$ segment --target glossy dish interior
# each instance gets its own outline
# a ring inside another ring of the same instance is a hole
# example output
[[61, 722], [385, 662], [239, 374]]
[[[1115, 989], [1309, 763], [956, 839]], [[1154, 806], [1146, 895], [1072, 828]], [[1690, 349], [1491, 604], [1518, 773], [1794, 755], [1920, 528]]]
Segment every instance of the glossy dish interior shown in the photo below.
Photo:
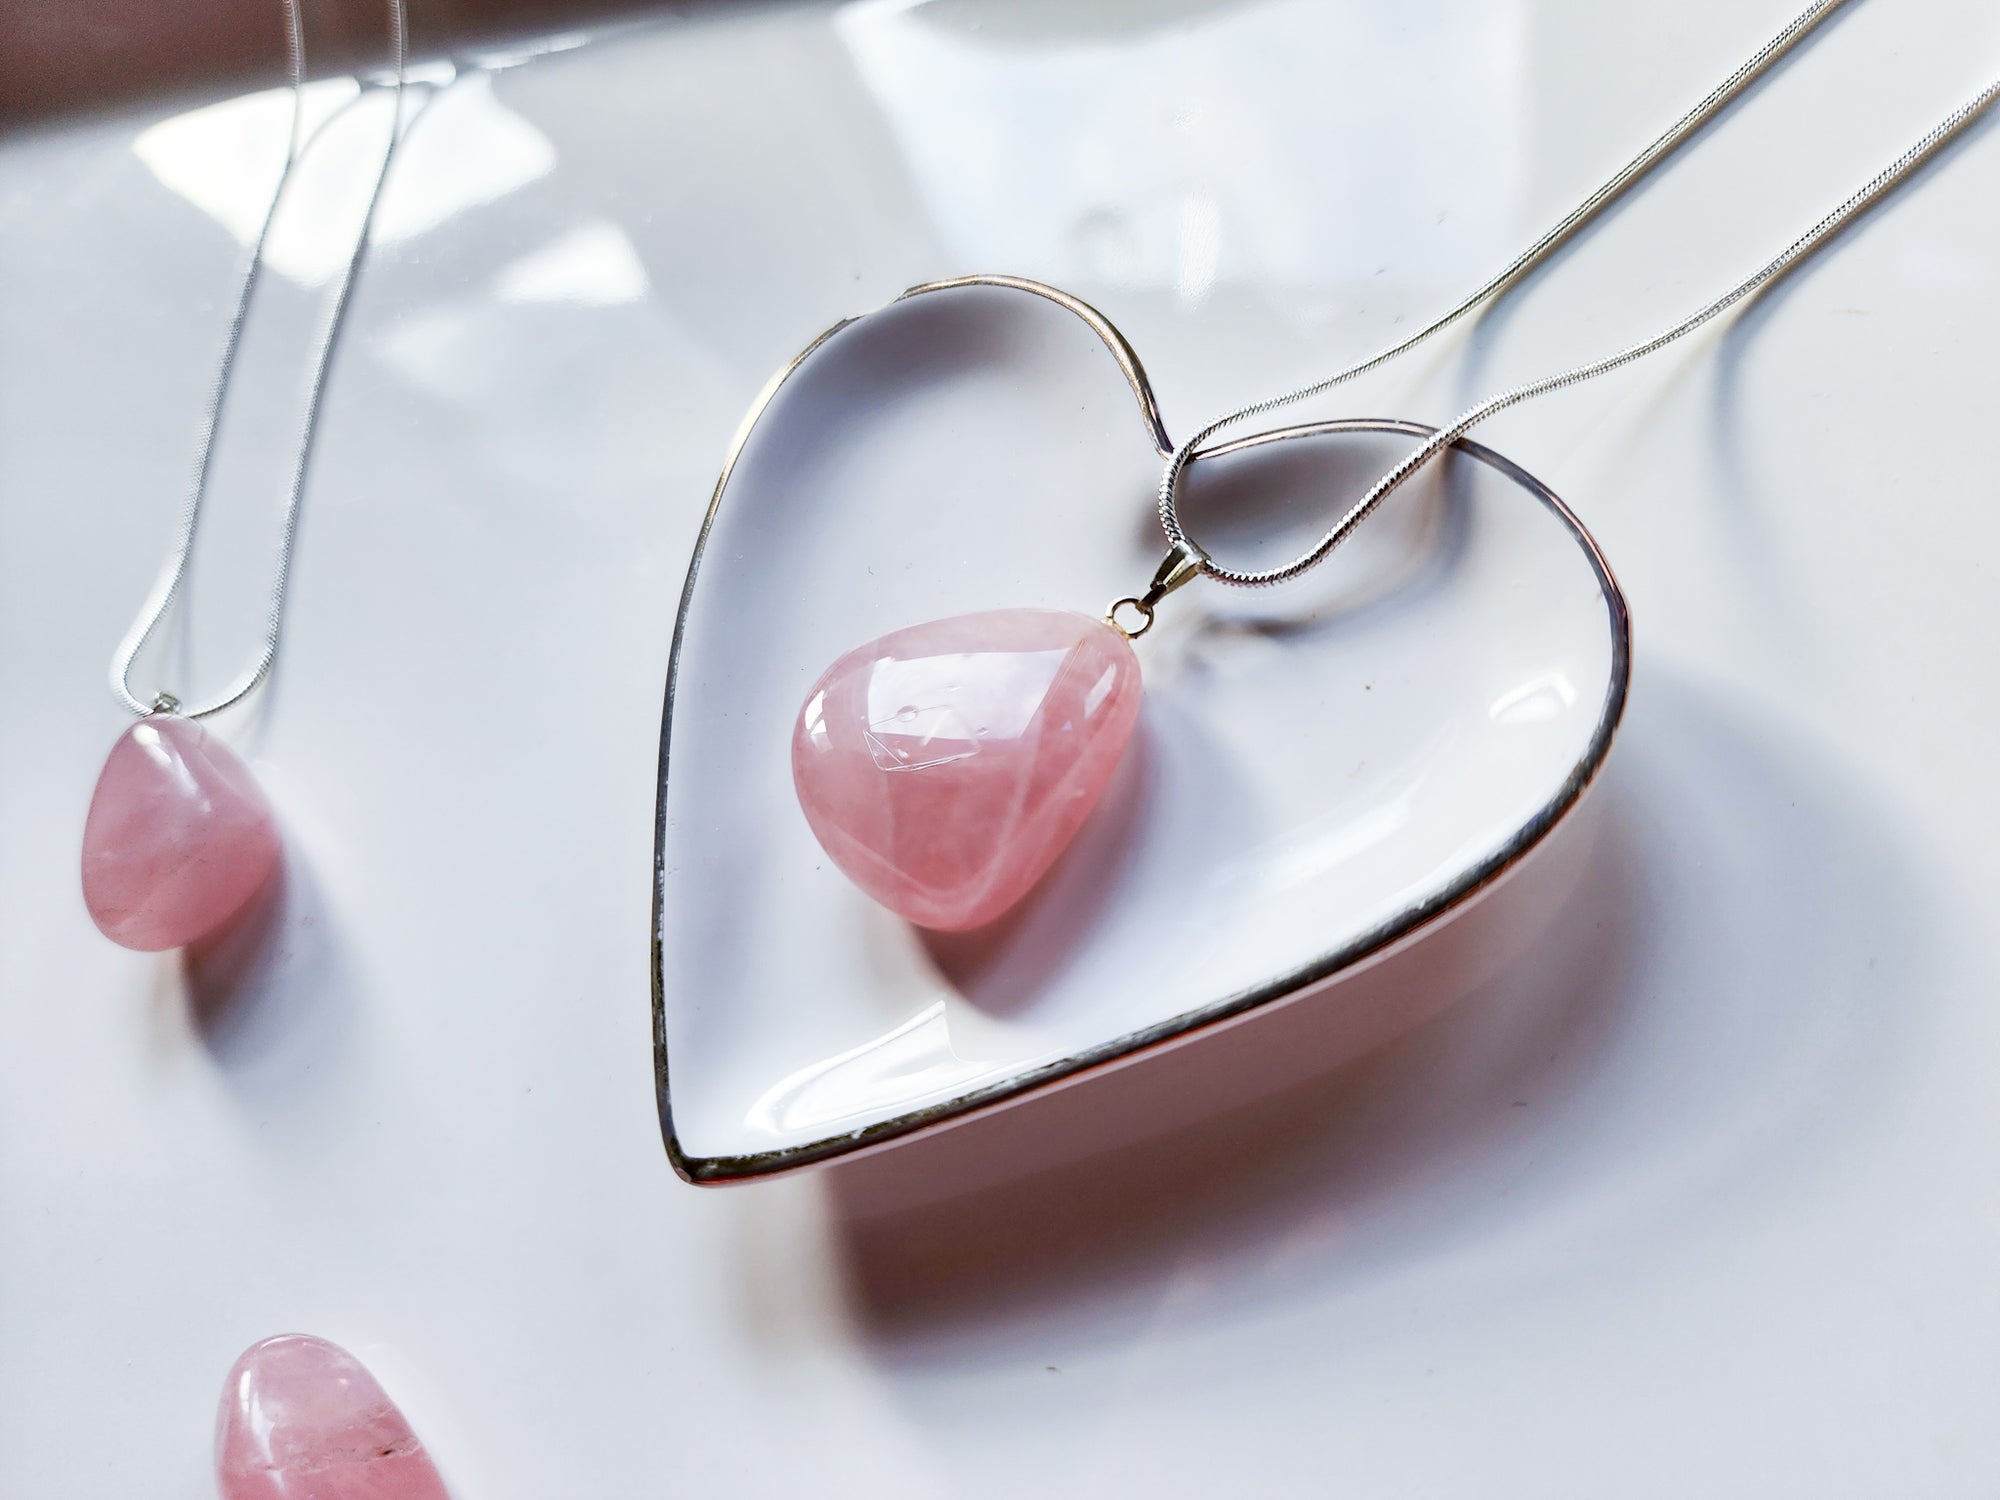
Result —
[[[1302, 994], [1454, 910], [1521, 859], [1574, 804], [1606, 755], [1624, 703], [1629, 655], [1625, 604], [1589, 536], [1555, 496], [1498, 455], [1469, 443], [1400, 492], [1325, 567], [1278, 588], [1239, 592], [1201, 581], [1174, 595], [1140, 648], [1147, 690], [1138, 734], [1104, 803], [1040, 888], [995, 928], [949, 936], [919, 932], [868, 901], [833, 868], [811, 836], [790, 786], [789, 740], [803, 692], [833, 658], [857, 643], [924, 619], [1014, 605], [1097, 611], [1148, 578], [1163, 549], [1149, 503], [1165, 435], [1139, 360], [1101, 316], [1055, 290], [1003, 277], [927, 286], [823, 336], [772, 382], [740, 432], [693, 560], [676, 633], [662, 736], [654, 963], [655, 1040], [662, 1126], [677, 1171], [701, 1183], [764, 1175], [904, 1138]], [[1291, 427], [1230, 442], [1189, 471], [1185, 514], [1206, 546], [1255, 567], [1293, 547], [1426, 433], [1416, 424], [1361, 421]]]

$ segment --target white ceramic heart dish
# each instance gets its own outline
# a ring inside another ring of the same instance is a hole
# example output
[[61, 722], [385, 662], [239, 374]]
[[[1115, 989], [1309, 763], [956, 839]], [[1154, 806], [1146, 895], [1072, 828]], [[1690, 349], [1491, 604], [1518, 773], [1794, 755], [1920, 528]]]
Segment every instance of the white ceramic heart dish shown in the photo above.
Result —
[[[1139, 648], [1147, 684], [1140, 729], [1106, 801], [1036, 893], [995, 929], [948, 937], [917, 931], [869, 902], [833, 868], [810, 834], [791, 785], [789, 734], [806, 688], [837, 654], [895, 628], [946, 615], [1019, 605], [1096, 611], [1149, 578], [1161, 552], [1150, 496], [1168, 440], [1140, 361], [1108, 320], [1064, 292], [1015, 278], [977, 277], [924, 286], [820, 336], [766, 387], [740, 429], [694, 551], [675, 631], [661, 744], [652, 965], [659, 1117], [675, 1170], [699, 1184], [753, 1178], [897, 1142], [1161, 1049], [1309, 993], [1338, 1005], [1340, 977], [1453, 913], [1514, 868], [1576, 804], [1606, 758], [1627, 696], [1630, 633], [1625, 603], [1594, 542], [1556, 495], [1496, 452], [1468, 442], [1390, 501], [1326, 566], [1275, 590], [1239, 591], [1199, 582], [1174, 595]], [[1251, 564], [1283, 552], [1428, 433], [1411, 422], [1346, 420], [1265, 432], [1217, 448], [1190, 469], [1185, 500], [1191, 527], [1213, 551]]]

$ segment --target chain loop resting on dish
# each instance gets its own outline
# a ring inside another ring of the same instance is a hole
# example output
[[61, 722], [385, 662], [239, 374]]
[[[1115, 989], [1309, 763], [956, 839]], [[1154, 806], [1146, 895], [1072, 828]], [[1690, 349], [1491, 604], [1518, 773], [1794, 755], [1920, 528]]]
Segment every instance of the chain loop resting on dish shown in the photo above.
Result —
[[300, 0], [283, 0], [291, 115], [286, 155], [247, 262], [204, 409], [191, 481], [166, 565], [114, 655], [110, 675], [113, 692], [128, 710], [140, 716], [165, 711], [199, 719], [241, 701], [267, 677], [276, 660], [308, 466], [332, 355], [360, 269], [400, 135], [407, 66], [406, 0], [388, 0], [393, 76], [389, 134], [355, 242], [341, 273], [329, 312], [317, 338], [280, 531], [272, 588], [260, 648], [248, 667], [211, 700], [187, 705], [166, 691], [143, 697], [132, 690], [131, 677], [137, 658], [172, 608], [184, 584], [210, 481], [215, 443], [254, 293], [263, 268], [267, 244], [287, 188], [310, 145], [354, 100], [302, 139], [305, 56]]
[[1349, 510], [1308, 551], [1282, 566], [1244, 571], [1215, 562], [1189, 536], [1179, 514], [1178, 497], [1182, 474], [1212, 436], [1238, 421], [1311, 398], [1392, 361], [1477, 308], [1543, 262], [1624, 193], [1672, 155], [1847, 0], [1816, 0], [1604, 183], [1500, 271], [1450, 309], [1404, 339], [1325, 378], [1238, 409], [1203, 426], [1168, 456], [1158, 490], [1158, 518], [1169, 543], [1199, 556], [1202, 575], [1243, 587], [1276, 584], [1317, 566], [1399, 484], [1478, 421], [1540, 394], [1584, 381], [1657, 350], [1720, 314], [1784, 271], [1878, 197], [1992, 101], [1993, 89], [1956, 111], [1900, 159], [1751, 277], [1686, 320], [1614, 355], [1507, 391], [1469, 410], [1398, 465]]

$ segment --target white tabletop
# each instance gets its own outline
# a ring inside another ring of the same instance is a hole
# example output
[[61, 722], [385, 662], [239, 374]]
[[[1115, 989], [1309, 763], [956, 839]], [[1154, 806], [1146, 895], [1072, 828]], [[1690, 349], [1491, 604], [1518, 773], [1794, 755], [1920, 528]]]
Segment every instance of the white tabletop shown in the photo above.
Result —
[[[1536, 940], [1423, 1026], [1334, 1073], [1272, 1059], [1282, 1089], [1206, 1090], [1200, 1045], [1171, 1058], [1182, 1107], [1136, 1129], [1115, 1081], [853, 1165], [733, 1190], [696, 1190], [670, 1172], [654, 1111], [647, 944], [659, 698], [682, 571], [718, 458], [759, 385], [814, 330], [926, 278], [1001, 270], [1064, 285], [1105, 309], [1144, 354], [1171, 430], [1371, 349], [1480, 278], [1785, 21], [1793, 0], [931, 4], [699, 9], [460, 78], [411, 132], [332, 376], [277, 681], [225, 729], [272, 791], [292, 850], [287, 905], [269, 949], [193, 973], [101, 940], [76, 891], [82, 810], [120, 719], [103, 672], [165, 549], [245, 227], [267, 182], [283, 103], [149, 110], [0, 142], [0, 1494], [201, 1500], [220, 1377], [253, 1339], [302, 1329], [353, 1348], [399, 1398], [464, 1500], [709, 1496], [1985, 1496], [2000, 1490], [2000, 1138], [1993, 554], [2000, 126], [1987, 121], [1875, 215], [1729, 326], [1610, 379], [1507, 415], [1480, 434], [1565, 496], [1601, 540], [1634, 608], [1634, 697], [1602, 787], [1590, 877]], [[1861, 181], [2000, 67], [2000, 20], [1983, 0], [1862, 0], [1602, 228], [1476, 326], [1316, 411], [1442, 420], [1481, 392], [1619, 344], [1706, 300]], [[334, 130], [279, 241], [228, 427], [190, 657], [219, 676], [252, 636], [308, 322], [380, 122], [362, 110]]]

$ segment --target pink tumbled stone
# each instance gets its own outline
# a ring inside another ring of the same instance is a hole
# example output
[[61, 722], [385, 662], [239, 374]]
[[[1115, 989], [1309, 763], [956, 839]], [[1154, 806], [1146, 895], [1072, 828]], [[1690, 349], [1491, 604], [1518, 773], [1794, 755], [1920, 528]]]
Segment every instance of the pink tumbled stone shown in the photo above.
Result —
[[244, 1353], [230, 1373], [219, 1408], [216, 1436], [216, 1469], [219, 1500], [450, 1500], [442, 1480], [410, 1425], [368, 1370], [353, 1355], [322, 1339], [294, 1333], [264, 1340]]
[[1098, 802], [1119, 762], [1137, 719], [1142, 685], [1138, 661], [1128, 639], [1102, 621], [1074, 613], [1017, 608], [948, 618], [898, 631], [841, 656], [811, 689], [795, 727], [791, 757], [799, 802], [816, 837], [842, 871], [870, 896], [920, 927], [964, 931], [994, 921], [1029, 891], [1059, 856]]
[[104, 935], [128, 948], [151, 952], [183, 946], [222, 928], [253, 899], [277, 867], [280, 845], [270, 807], [248, 769], [223, 743], [189, 720], [159, 713], [142, 719], [117, 740], [98, 779], [84, 827], [82, 887], [90, 914]]

